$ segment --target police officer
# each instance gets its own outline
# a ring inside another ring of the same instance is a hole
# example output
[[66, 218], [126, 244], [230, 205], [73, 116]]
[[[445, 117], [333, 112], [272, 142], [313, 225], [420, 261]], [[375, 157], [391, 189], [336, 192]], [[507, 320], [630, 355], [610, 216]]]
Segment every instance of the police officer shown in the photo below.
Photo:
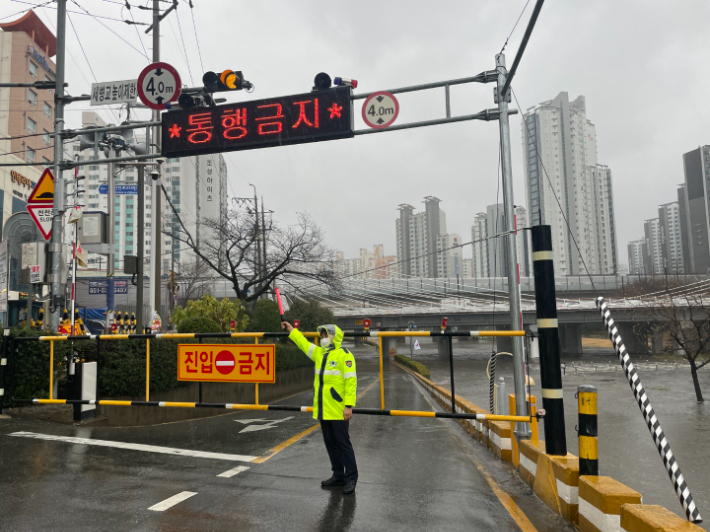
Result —
[[296, 329], [289, 322], [283, 322], [282, 327], [290, 333], [289, 337], [315, 364], [313, 417], [320, 422], [326, 448], [331, 462], [332, 476], [320, 484], [324, 487], [342, 486], [344, 495], [354, 494], [358, 477], [356, 461], [349, 435], [349, 421], [352, 417], [352, 407], [355, 406], [357, 383], [355, 359], [351, 352], [341, 346], [344, 334], [336, 325], [324, 325], [317, 328], [320, 338], [320, 347], [311, 343]]

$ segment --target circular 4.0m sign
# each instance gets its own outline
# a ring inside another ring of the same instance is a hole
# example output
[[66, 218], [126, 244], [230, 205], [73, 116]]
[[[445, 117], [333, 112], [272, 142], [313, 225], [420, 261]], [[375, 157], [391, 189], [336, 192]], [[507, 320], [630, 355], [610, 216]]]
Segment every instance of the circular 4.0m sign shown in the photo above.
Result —
[[156, 62], [146, 67], [139, 76], [137, 85], [138, 95], [141, 101], [148, 107], [152, 109], [159, 110], [165, 109], [167, 104], [177, 100], [180, 94], [181, 84], [180, 76], [174, 67], [164, 62]]
[[380, 91], [372, 94], [365, 100], [362, 110], [362, 115], [363, 119], [369, 127], [376, 129], [382, 129], [391, 125], [397, 118], [399, 111], [399, 105], [397, 100], [393, 94], [385, 91]]

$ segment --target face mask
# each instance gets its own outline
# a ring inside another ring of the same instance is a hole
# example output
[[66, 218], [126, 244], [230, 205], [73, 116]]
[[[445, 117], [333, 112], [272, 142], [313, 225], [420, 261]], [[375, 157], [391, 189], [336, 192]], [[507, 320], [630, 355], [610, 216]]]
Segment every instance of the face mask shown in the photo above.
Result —
[[321, 338], [320, 343], [321, 347], [326, 348], [330, 346], [331, 342], [330, 338]]

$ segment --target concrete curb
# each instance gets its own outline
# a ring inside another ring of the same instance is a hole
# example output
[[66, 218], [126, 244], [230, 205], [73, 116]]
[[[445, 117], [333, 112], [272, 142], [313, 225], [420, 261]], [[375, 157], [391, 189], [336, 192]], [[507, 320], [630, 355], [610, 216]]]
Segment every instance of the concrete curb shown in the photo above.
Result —
[[602, 476], [595, 477], [581, 476], [579, 482], [579, 530], [583, 532], [603, 532], [620, 530], [620, 517], [622, 506], [626, 504], [641, 504], [642, 500], [641, 494], [610, 477]]
[[687, 521], [659, 505], [626, 504], [621, 507], [621, 530], [628, 532], [681, 532], [702, 531], [701, 527]]
[[[552, 456], [545, 454], [545, 442], [537, 440], [537, 422], [533, 431], [534, 439], [521, 441], [518, 455], [517, 442], [513, 436], [511, 423], [469, 420], [458, 420], [473, 438], [487, 448], [500, 459], [514, 463], [522, 480], [532, 488], [534, 493], [554, 511], [578, 527], [580, 531], [601, 532], [620, 532], [701, 531], [704, 530], [660, 506], [642, 504], [641, 494], [610, 477], [579, 476], [579, 458], [569, 453], [565, 456]], [[397, 366], [413, 375], [441, 406], [448, 411], [452, 404], [450, 391], [394, 361]], [[457, 395], [455, 399], [456, 410], [460, 412], [486, 414], [488, 411]], [[515, 413], [513, 400], [511, 413]], [[533, 396], [532, 403], [536, 402]]]

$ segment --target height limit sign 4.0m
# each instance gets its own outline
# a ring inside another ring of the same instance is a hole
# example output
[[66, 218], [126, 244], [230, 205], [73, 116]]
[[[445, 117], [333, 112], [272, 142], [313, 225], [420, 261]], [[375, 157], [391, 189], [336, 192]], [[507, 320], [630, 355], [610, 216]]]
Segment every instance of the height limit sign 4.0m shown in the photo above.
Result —
[[143, 103], [148, 107], [155, 110], [160, 110], [165, 109], [168, 103], [176, 101], [180, 95], [181, 85], [180, 77], [175, 68], [168, 64], [163, 62], [156, 62], [146, 67], [140, 74], [137, 83], [138, 96]]
[[393, 94], [385, 91], [380, 91], [372, 94], [365, 100], [362, 110], [362, 115], [363, 119], [368, 126], [375, 129], [382, 129], [391, 125], [397, 118], [399, 111], [399, 103]]

